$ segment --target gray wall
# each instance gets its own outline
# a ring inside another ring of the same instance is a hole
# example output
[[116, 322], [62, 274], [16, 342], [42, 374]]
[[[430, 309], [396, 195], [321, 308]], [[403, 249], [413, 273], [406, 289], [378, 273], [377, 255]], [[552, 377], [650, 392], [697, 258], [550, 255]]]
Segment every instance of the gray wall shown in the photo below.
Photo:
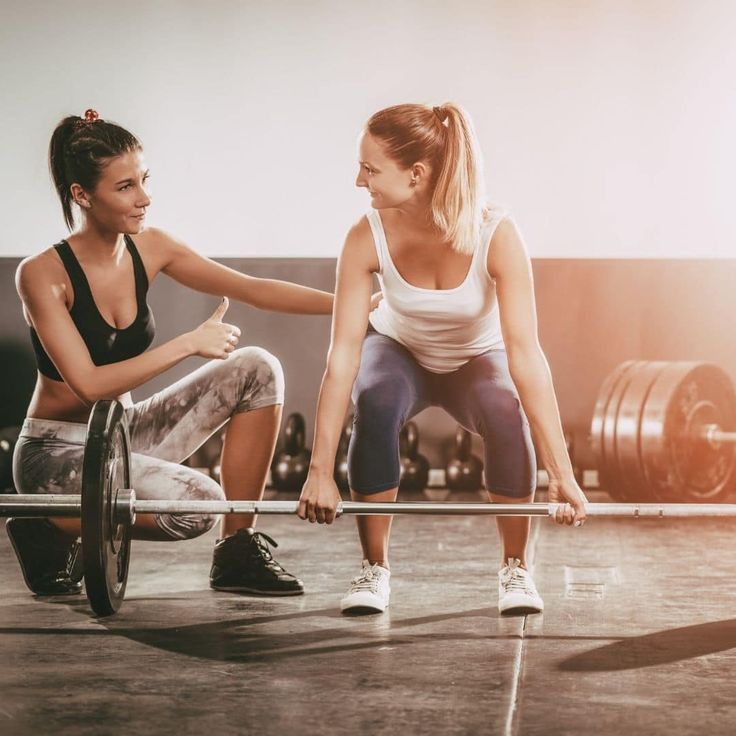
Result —
[[[564, 424], [574, 432], [579, 457], [585, 466], [593, 467], [586, 439], [598, 388], [606, 374], [621, 361], [632, 358], [676, 360], [693, 359], [718, 362], [736, 378], [736, 341], [733, 337], [733, 317], [735, 305], [736, 260], [593, 260], [537, 259], [533, 261], [541, 341], [551, 365]], [[283, 362], [287, 383], [286, 413], [298, 411], [305, 415], [311, 447], [315, 402], [329, 340], [329, 318], [265, 313], [233, 302], [227, 319], [243, 328], [242, 344], [258, 344], [274, 352]], [[0, 258], [0, 359], [3, 373], [0, 382], [0, 427], [16, 423], [22, 418], [36, 375], [27, 332], [13, 285], [13, 274], [19, 258]], [[201, 323], [214, 309], [218, 300], [183, 288], [162, 275], [154, 282], [149, 297], [157, 321], [157, 342], [165, 341]], [[254, 275], [281, 278], [333, 290], [335, 261], [331, 259], [219, 259], [227, 265]], [[429, 409], [418, 418], [421, 435], [420, 448], [435, 466], [443, 465], [455, 424], [439, 409]], [[203, 361], [192, 357], [134, 392], [134, 398], [143, 398], [199, 365]]]
[[732, 0], [452, 0], [271, 0], [124, 0], [73, 0], [2, 0], [0, 19], [0, 222], [0, 256], [28, 255], [56, 237], [61, 219], [44, 160], [50, 135], [59, 118], [91, 108], [133, 130], [144, 143], [154, 197], [147, 224], [175, 230], [203, 254], [214, 257], [336, 257], [347, 229], [371, 204], [352, 184], [357, 171], [356, 137], [369, 115], [382, 107], [403, 102], [460, 102], [472, 115], [486, 164], [484, 178], [490, 198], [511, 206], [535, 257], [726, 257], [732, 255], [736, 220], [732, 194], [736, 149], [736, 97], [731, 93], [736, 67], [736, 7]]

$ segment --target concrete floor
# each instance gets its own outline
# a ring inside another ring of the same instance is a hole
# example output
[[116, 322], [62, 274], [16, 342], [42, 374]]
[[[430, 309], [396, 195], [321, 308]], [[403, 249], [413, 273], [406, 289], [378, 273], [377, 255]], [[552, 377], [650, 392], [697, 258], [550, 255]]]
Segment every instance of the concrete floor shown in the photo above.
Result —
[[306, 582], [307, 595], [293, 598], [258, 598], [211, 592], [206, 583], [214, 535], [179, 544], [134, 543], [127, 598], [119, 614], [103, 621], [91, 618], [85, 597], [34, 599], [26, 590], [7, 538], [0, 533], [0, 574], [5, 584], [0, 604], [0, 734], [272, 734], [735, 734], [736, 614], [736, 546], [730, 521], [592, 521], [581, 530], [562, 529], [536, 519], [533, 540], [537, 583], [547, 605], [543, 615], [501, 619], [496, 610], [497, 537], [491, 517], [397, 517], [394, 523], [391, 608], [387, 614], [360, 618], [340, 616], [337, 603], [361, 559], [353, 520], [341, 519], [331, 528], [314, 528], [289, 517], [262, 518], [259, 527], [279, 540], [278, 559]]

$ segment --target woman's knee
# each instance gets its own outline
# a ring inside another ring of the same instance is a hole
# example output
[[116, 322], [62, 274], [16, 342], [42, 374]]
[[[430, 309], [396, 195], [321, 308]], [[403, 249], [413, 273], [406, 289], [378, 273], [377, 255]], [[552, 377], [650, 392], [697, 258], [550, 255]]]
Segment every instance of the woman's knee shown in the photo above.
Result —
[[[170, 494], [169, 498], [176, 499], [202, 501], [222, 501], [226, 499], [222, 487], [211, 478], [200, 472], [181, 465], [169, 481], [175, 484], [174, 494]], [[161, 514], [156, 516], [156, 523], [170, 538], [177, 540], [192, 539], [201, 535], [212, 529], [219, 517], [217, 513], [179, 513]]]
[[361, 380], [356, 381], [352, 396], [355, 409], [356, 423], [362, 423], [367, 420], [374, 426], [400, 428], [414, 399], [414, 390], [410, 383], [399, 378], [387, 375], [369, 381]]
[[480, 426], [485, 430], [497, 428], [501, 431], [511, 431], [520, 427], [525, 421], [520, 401], [516, 392], [510, 388], [497, 386], [478, 392], [470, 392], [469, 399], [480, 413]]
[[355, 409], [354, 424], [348, 451], [348, 474], [351, 488], [362, 493], [370, 493], [396, 487], [399, 477], [399, 432], [411, 410], [413, 391], [411, 386], [401, 386], [399, 381], [378, 379], [369, 383], [356, 383], [353, 395]]
[[207, 532], [213, 528], [219, 517], [215, 514], [202, 514], [182, 513], [180, 514], [160, 514], [156, 516], [156, 523], [163, 532], [173, 540], [181, 541], [195, 538]]
[[235, 350], [225, 362], [226, 366], [230, 367], [241, 382], [241, 389], [236, 411], [246, 411], [272, 404], [282, 404], [284, 400], [285, 386], [283, 368], [278, 358], [265, 349], [255, 346], [249, 346]]

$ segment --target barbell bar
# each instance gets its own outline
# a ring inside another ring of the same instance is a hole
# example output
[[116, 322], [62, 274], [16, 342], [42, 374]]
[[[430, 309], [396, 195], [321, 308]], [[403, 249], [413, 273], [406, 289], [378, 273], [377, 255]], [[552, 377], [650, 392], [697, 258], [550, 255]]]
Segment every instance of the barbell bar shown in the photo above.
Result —
[[[241, 500], [203, 501], [191, 500], [150, 500], [136, 499], [134, 489], [117, 489], [112, 507], [113, 518], [120, 523], [134, 523], [137, 514], [248, 514], [293, 515], [298, 511], [299, 501]], [[337, 506], [336, 515], [450, 515], [533, 516], [554, 517], [563, 504], [552, 503], [503, 504], [499, 503], [469, 503], [393, 502], [383, 503], [361, 502], [343, 502]], [[586, 514], [590, 517], [628, 518], [687, 518], [736, 517], [736, 504], [636, 503], [587, 503]], [[82, 496], [44, 495], [38, 494], [6, 495], [0, 494], [0, 517], [61, 517], [80, 518], [82, 514]]]
[[736, 432], [731, 432], [723, 431], [717, 423], [712, 423], [704, 426], [699, 436], [713, 446], [719, 443], [736, 443]]

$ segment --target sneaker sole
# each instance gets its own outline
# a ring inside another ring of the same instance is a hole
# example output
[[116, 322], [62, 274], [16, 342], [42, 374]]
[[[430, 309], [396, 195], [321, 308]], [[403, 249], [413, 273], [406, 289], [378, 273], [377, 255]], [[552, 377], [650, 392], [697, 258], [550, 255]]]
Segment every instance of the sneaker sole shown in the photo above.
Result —
[[372, 606], [360, 605], [352, 605], [345, 607], [341, 607], [341, 613], [345, 615], [352, 615], [359, 616], [373, 614], [383, 613], [388, 606], [381, 608]]
[[36, 598], [57, 597], [75, 596], [80, 595], [83, 591], [81, 587], [77, 590], [68, 590], [52, 592], [35, 592], [31, 591]]
[[368, 596], [358, 594], [351, 602], [345, 599], [341, 600], [340, 607], [341, 612], [347, 614], [363, 615], [375, 613], [381, 613], [385, 611], [389, 604], [388, 600], [383, 604], [380, 602], [372, 602]]
[[210, 585], [210, 589], [223, 592], [246, 593], [256, 595], [272, 597], [277, 597], [303, 595], [305, 590], [275, 591], [265, 591], [261, 589], [257, 589], [239, 586], [220, 586]]
[[541, 608], [530, 606], [516, 606], [514, 607], [510, 607], [499, 611], [503, 615], [535, 614], [543, 612], [543, 608]]

